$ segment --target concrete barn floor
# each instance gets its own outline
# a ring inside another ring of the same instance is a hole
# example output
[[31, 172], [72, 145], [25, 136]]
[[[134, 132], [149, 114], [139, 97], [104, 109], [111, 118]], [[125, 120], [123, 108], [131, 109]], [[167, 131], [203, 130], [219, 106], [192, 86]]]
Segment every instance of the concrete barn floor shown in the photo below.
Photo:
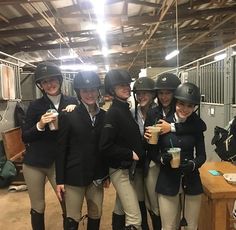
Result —
[[[8, 188], [4, 189], [0, 189], [0, 230], [29, 230], [31, 229], [29, 212], [30, 208], [29, 199], [27, 191], [19, 192], [8, 192]], [[59, 230], [63, 229], [62, 224], [61, 211], [55, 194], [48, 183], [46, 185], [46, 203], [47, 205], [45, 214], [46, 230]], [[115, 196], [114, 187], [113, 189], [112, 184], [109, 189], [105, 189], [104, 203], [103, 210], [103, 214], [101, 222], [101, 226], [100, 230], [111, 230], [111, 217], [114, 204]], [[86, 219], [83, 226], [81, 222], [79, 229], [84, 230], [86, 229]], [[83, 210], [83, 214], [86, 214], [86, 205], [84, 205]]]

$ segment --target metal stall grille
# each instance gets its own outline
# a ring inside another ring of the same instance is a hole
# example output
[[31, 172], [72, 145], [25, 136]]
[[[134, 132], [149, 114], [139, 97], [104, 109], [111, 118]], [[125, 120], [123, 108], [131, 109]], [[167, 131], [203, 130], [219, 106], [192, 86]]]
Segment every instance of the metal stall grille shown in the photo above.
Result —
[[[199, 86], [202, 97], [202, 101], [200, 105], [199, 116], [204, 120], [207, 125], [207, 130], [205, 133], [205, 142], [206, 146], [207, 158], [210, 161], [215, 161], [219, 160], [214, 150], [214, 146], [211, 145], [211, 141], [214, 134], [214, 129], [216, 125], [224, 128], [236, 113], [236, 43], [224, 49], [208, 55], [192, 62], [186, 64], [182, 66], [165, 72], [176, 72], [178, 69], [178, 76], [180, 76], [182, 82], [190, 82], [195, 84]], [[220, 55], [225, 54], [224, 59], [215, 61], [217, 56]]]
[[224, 60], [220, 60], [220, 61], [211, 62], [200, 66], [199, 82], [199, 86], [204, 99], [204, 102], [209, 103], [225, 104], [224, 103]]
[[235, 55], [233, 56], [232, 57], [232, 66], [233, 82], [233, 95], [232, 102], [235, 106], [236, 102], [236, 55]]
[[195, 68], [191, 68], [184, 71], [188, 73], [188, 76], [187, 81], [193, 83], [197, 85], [199, 85], [198, 79], [197, 76], [197, 67], [193, 67]]
[[68, 96], [75, 96], [75, 93], [73, 87], [73, 80], [76, 74], [75, 72], [63, 72], [63, 80], [62, 89], [62, 93]]

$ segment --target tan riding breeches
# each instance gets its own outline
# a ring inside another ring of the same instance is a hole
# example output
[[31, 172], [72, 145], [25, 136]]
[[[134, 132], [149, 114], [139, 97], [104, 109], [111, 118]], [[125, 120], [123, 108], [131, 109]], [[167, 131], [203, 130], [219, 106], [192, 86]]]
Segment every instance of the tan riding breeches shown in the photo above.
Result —
[[[180, 200], [180, 198], [179, 194], [175, 196], [167, 196], [159, 194], [158, 193], [158, 198], [160, 207], [160, 211], [162, 224], [162, 229], [165, 230], [174, 230], [179, 229], [179, 223], [182, 216], [181, 213], [181, 207], [183, 203], [183, 193]], [[186, 195], [185, 200], [185, 216], [188, 225], [183, 229], [187, 230], [197, 230], [198, 224], [198, 220], [201, 204], [201, 195]]]
[[145, 197], [145, 202], [146, 208], [150, 211], [152, 211], [155, 215], [159, 216], [160, 214], [158, 201], [157, 194], [155, 191], [156, 187], [157, 180], [160, 170], [160, 166], [155, 163], [156, 162], [151, 161], [149, 165], [149, 167], [147, 175], [144, 179]]
[[121, 169], [116, 172], [117, 173], [111, 174], [117, 169], [110, 168], [111, 179], [112, 183], [113, 184], [118, 196], [124, 211], [126, 218], [126, 226], [133, 225], [139, 230], [141, 225], [141, 216], [138, 199], [137, 194], [135, 190], [134, 183], [130, 181], [129, 177], [129, 173], [128, 169]]
[[65, 200], [67, 212], [67, 217], [70, 217], [77, 221], [81, 218], [81, 214], [84, 198], [86, 199], [88, 216], [92, 219], [100, 219], [102, 214], [102, 207], [104, 194], [104, 190], [102, 186], [95, 186], [93, 183], [88, 186], [84, 187], [79, 187], [75, 186], [65, 185]]
[[[28, 193], [30, 198], [31, 208], [40, 213], [44, 213], [45, 207], [45, 184], [47, 180], [47, 178], [49, 182], [53, 188], [56, 194], [55, 168], [54, 164], [49, 168], [45, 168], [35, 167], [24, 164], [23, 165], [23, 172], [26, 184], [28, 189]], [[61, 202], [61, 205], [63, 213], [67, 213], [65, 211], [65, 204]]]

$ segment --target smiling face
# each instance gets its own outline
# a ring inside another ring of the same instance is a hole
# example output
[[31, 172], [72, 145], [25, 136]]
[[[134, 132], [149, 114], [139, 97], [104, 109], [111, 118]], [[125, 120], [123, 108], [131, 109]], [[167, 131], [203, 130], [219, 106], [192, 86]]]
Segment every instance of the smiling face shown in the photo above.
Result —
[[97, 101], [99, 96], [99, 92], [97, 88], [93, 88], [89, 89], [81, 89], [79, 90], [79, 94], [81, 98], [81, 99], [84, 103], [88, 105], [92, 105], [96, 104]]
[[43, 91], [47, 94], [51, 96], [55, 96], [59, 94], [60, 94], [60, 82], [58, 78], [59, 77], [53, 76], [55, 77], [50, 77], [46, 78], [41, 81], [40, 82], [40, 86]]
[[141, 107], [149, 106], [152, 102], [154, 98], [154, 93], [150, 91], [140, 91], [142, 90], [136, 92], [136, 99], [138, 103], [140, 106]]
[[157, 96], [159, 101], [163, 107], [164, 108], [168, 108], [166, 107], [170, 106], [171, 103], [173, 99], [173, 91], [169, 90], [158, 90], [157, 92]]
[[195, 109], [195, 105], [193, 104], [178, 100], [177, 99], [176, 106], [176, 113], [179, 118], [184, 120], [188, 118], [194, 111]]
[[130, 84], [118, 84], [120, 85], [116, 85], [114, 88], [114, 90], [116, 97], [117, 97], [122, 100], [126, 100], [130, 97], [131, 93], [131, 91]]

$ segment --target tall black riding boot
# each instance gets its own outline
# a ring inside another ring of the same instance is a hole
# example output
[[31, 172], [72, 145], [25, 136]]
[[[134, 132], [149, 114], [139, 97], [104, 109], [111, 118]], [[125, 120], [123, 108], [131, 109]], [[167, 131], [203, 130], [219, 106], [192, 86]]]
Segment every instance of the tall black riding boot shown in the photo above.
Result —
[[147, 218], [147, 210], [145, 204], [145, 202], [143, 201], [141, 202], [139, 202], [140, 211], [141, 211], [142, 222], [141, 224], [142, 230], [149, 230], [149, 228]]
[[120, 230], [124, 229], [125, 225], [125, 215], [119, 215], [115, 213], [113, 213], [112, 218], [112, 230]]
[[153, 228], [153, 230], [161, 230], [162, 228], [161, 220], [160, 216], [155, 215], [154, 213], [150, 211], [151, 212], [149, 212], [151, 217]]
[[31, 215], [31, 221], [32, 229], [35, 230], [45, 230], [44, 215], [44, 213], [39, 213], [36, 211], [35, 210], [31, 209], [30, 213]]
[[92, 219], [88, 217], [87, 228], [87, 230], [99, 230], [100, 223], [100, 219]]
[[65, 229], [63, 230], [78, 230], [78, 226], [79, 226], [78, 222], [73, 219], [74, 218], [67, 217], [65, 223]]
[[66, 215], [64, 214], [62, 214], [63, 220], [63, 229], [66, 229]]
[[131, 225], [127, 226], [123, 229], [126, 230], [137, 230], [137, 228], [135, 226]]

